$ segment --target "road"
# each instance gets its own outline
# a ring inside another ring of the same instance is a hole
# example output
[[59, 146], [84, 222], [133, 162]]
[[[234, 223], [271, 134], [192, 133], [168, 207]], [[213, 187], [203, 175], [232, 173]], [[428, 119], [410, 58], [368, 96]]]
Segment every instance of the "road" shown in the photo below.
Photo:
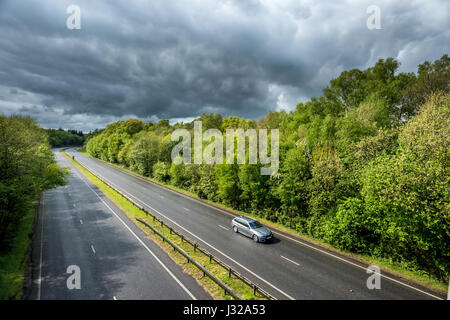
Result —
[[176, 229], [197, 242], [206, 249], [279, 299], [431, 299], [446, 298], [437, 295], [422, 287], [406, 283], [405, 281], [389, 274], [381, 273], [381, 289], [368, 289], [367, 280], [370, 275], [366, 271], [367, 265], [282, 232], [274, 232], [275, 238], [273, 242], [268, 244], [255, 243], [249, 239], [235, 233], [230, 229], [231, 214], [176, 192], [167, 189], [80, 153], [71, 148], [67, 153], [95, 173], [101, 176], [120, 190], [134, 199], [148, 210], [154, 213]]
[[[168, 299], [172, 300], [211, 299], [204, 289], [190, 276], [184, 273], [181, 267], [177, 264], [158, 246], [146, 237], [145, 233], [91, 183], [64, 157], [56, 151], [57, 162], [62, 166], [72, 168], [67, 185], [44, 192], [41, 198], [40, 212], [33, 243], [33, 283], [30, 299], [62, 299], [66, 300], [77, 299], [105, 299], [109, 300], [140, 299]], [[76, 268], [79, 268], [79, 290], [76, 286]], [[70, 290], [67, 284], [68, 282], [73, 286]]]

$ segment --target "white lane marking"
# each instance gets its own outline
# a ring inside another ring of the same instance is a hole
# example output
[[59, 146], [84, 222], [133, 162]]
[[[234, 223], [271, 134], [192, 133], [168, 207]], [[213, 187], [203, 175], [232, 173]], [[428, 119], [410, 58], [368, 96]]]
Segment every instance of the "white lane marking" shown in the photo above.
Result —
[[[310, 248], [337, 259], [359, 268], [366, 271], [368, 267], [361, 266], [355, 263], [342, 258], [333, 254], [310, 245], [303, 242], [284, 235], [277, 233], [273, 233], [282, 236], [290, 240], [298, 243], [302, 245]], [[382, 277], [409, 288], [422, 293], [429, 296], [439, 300], [443, 300], [443, 299], [439, 297], [407, 284], [390, 277], [377, 272], [373, 273], [376, 274]]]
[[96, 253], [95, 249], [93, 245], [91, 245], [91, 248], [94, 254]]
[[218, 225], [219, 227], [225, 230], [229, 231], [229, 229], [221, 225]]
[[215, 247], [211, 245], [182, 226], [157, 210], [145, 202], [130, 194], [129, 192], [123, 191], [123, 189], [119, 188], [113, 183], [106, 179], [100, 175], [94, 170], [90, 168], [90, 170], [95, 173], [104, 180], [107, 181], [110, 185], [114, 185], [117, 189], [121, 189], [123, 193], [130, 195], [128, 196], [137, 200], [145, 205], [152, 210], [173, 223], [205, 244], [211, 248], [212, 248], [234, 263], [239, 266], [271, 287], [281, 293], [288, 298], [292, 300], [296, 300], [294, 298], [277, 287], [260, 276], [238, 262], [232, 258]]
[[160, 195], [157, 195], [161, 198], [164, 199], [164, 196]]
[[83, 224], [83, 222], [81, 218], [80, 220], [80, 224]]
[[189, 212], [190, 210], [190, 209], [183, 207], [183, 209]]
[[280, 254], [281, 257], [290, 262], [298, 266], [299, 266], [299, 263], [296, 262], [288, 258], [281, 255]]
[[42, 200], [42, 208], [41, 227], [40, 251], [39, 266], [39, 272], [38, 281], [37, 279], [38, 285], [37, 300], [41, 300], [41, 294], [42, 274], [42, 263], [43, 257], [42, 259], [43, 253], [43, 247], [44, 227], [44, 223], [45, 203], [45, 196], [43, 193]]
[[86, 179], [82, 179], [89, 188], [100, 200], [116, 217], [125, 227], [138, 241], [155, 259], [165, 270], [180, 286], [193, 300], [198, 300], [168, 268], [148, 247], [129, 227], [112, 209], [91, 187], [85, 180]]
[[[277, 232], [273, 234], [278, 235], [302, 245], [325, 254], [332, 257], [361, 269], [366, 270], [366, 267], [362, 266], [340, 257], [298, 240]], [[160, 186], [146, 179], [137, 176], [122, 170], [120, 171], [129, 175], [142, 180], [148, 183], [152, 183], [154, 185], [171, 192], [180, 195], [189, 200], [197, 202], [203, 205], [222, 212], [229, 216], [234, 217], [236, 216], [222, 209], [208, 204], [183, 194], [174, 191], [169, 188]], [[404, 286], [439, 300], [444, 300], [439, 297], [417, 288], [385, 275], [380, 273], [375, 273], [384, 278], [392, 281], [396, 283]], [[131, 196], [140, 201], [159, 213], [159, 212], [148, 205], [144, 202], [133, 196]], [[214, 247], [205, 242], [206, 244], [215, 249]], [[97, 160], [89, 157], [87, 157], [95, 161]], [[198, 236], [197, 238], [201, 240]], [[216, 250], [220, 252], [217, 248]], [[251, 271], [248, 272], [252, 273]]]
[[[156, 186], [160, 187], [160, 188], [171, 192], [190, 200], [219, 211], [224, 213], [232, 217], [236, 216], [218, 207], [210, 205], [201, 201], [170, 189], [171, 188], [161, 186], [153, 182], [130, 173], [122, 170], [120, 171], [128, 175], [139, 179]], [[362, 266], [340, 257], [331, 253], [325, 251], [303, 242], [285, 235], [277, 232], [272, 232], [276, 235], [281, 236], [285, 238], [307, 247], [320, 252], [361, 269], [366, 270], [367, 267]], [[444, 300], [439, 297], [427, 292], [405, 283], [380, 273], [375, 273], [382, 277], [396, 283], [439, 300]], [[88, 158], [93, 160], [98, 162], [98, 160], [88, 157]]]

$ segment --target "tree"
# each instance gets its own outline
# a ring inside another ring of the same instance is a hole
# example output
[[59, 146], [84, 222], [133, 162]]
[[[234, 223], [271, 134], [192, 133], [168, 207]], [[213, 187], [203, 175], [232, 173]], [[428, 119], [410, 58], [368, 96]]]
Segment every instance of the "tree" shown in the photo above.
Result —
[[159, 143], [158, 138], [151, 133], [143, 133], [132, 146], [129, 151], [129, 159], [130, 167], [142, 175], [146, 176], [151, 177], [153, 176], [152, 172], [153, 166], [158, 160], [158, 151]]
[[310, 215], [314, 215], [321, 216], [327, 214], [330, 210], [334, 208], [337, 201], [341, 196], [338, 186], [344, 171], [341, 161], [333, 146], [329, 143], [326, 143], [313, 154], [311, 173], [312, 176], [309, 182], [309, 201]]
[[239, 179], [238, 175], [239, 169], [239, 165], [235, 164], [221, 164], [215, 166], [215, 172], [218, 198], [226, 204], [230, 205], [234, 208], [238, 207], [240, 195], [242, 191], [239, 186]]
[[238, 174], [239, 184], [241, 191], [239, 198], [240, 208], [254, 213], [258, 213], [260, 209], [263, 209], [265, 205], [266, 199], [270, 194], [266, 184], [266, 180], [270, 177], [261, 175], [260, 172], [261, 165], [253, 164], [245, 164], [238, 167]]
[[339, 108], [335, 108], [346, 115], [351, 108], [356, 108], [363, 101], [366, 94], [365, 88], [361, 84], [366, 78], [366, 74], [358, 69], [354, 69], [347, 71], [343, 71], [340, 76], [330, 81], [330, 86], [324, 89], [324, 97], [332, 104], [341, 106]]
[[15, 116], [7, 117], [0, 115], [0, 253], [9, 250], [12, 238], [15, 236], [20, 219], [31, 209], [38, 194], [42, 191], [65, 183], [65, 177], [69, 171], [60, 168], [56, 163], [48, 141], [47, 131], [41, 128], [35, 121], [28, 117]]
[[176, 162], [172, 162], [169, 172], [170, 176], [170, 181], [172, 185], [179, 187], [185, 187], [186, 185], [187, 178], [185, 172], [185, 166], [183, 163], [177, 164], [174, 163]]
[[218, 201], [218, 187], [216, 182], [217, 176], [216, 178], [215, 167], [212, 165], [207, 164], [203, 164], [199, 166], [198, 170], [200, 177], [198, 184], [198, 189], [197, 193], [199, 197], [210, 200], [214, 201]]
[[47, 133], [49, 142], [52, 147], [77, 146], [81, 146], [84, 142], [84, 135], [81, 131], [71, 130], [65, 131], [62, 129], [54, 130], [56, 129], [47, 129], [46, 132]]
[[450, 151], [450, 107], [448, 95], [439, 94], [431, 97], [417, 116], [411, 119], [401, 131], [399, 137], [400, 151], [393, 157], [382, 156], [376, 159], [365, 171], [362, 178], [363, 186], [361, 191], [366, 205], [366, 209], [378, 222], [378, 226], [381, 239], [380, 248], [383, 254], [398, 260], [411, 260], [422, 268], [442, 279], [448, 277], [448, 262], [450, 258], [450, 220], [449, 191], [448, 186], [450, 182], [449, 167]]
[[418, 74], [403, 91], [398, 116], [400, 121], [405, 121], [416, 114], [420, 107], [424, 104], [427, 97], [431, 94], [440, 91], [448, 92], [450, 88], [450, 57], [446, 54], [433, 63], [426, 61], [423, 64], [419, 65]]
[[153, 165], [153, 177], [157, 180], [165, 183], [169, 181], [170, 179], [169, 171], [169, 167], [166, 163], [159, 161]]
[[298, 215], [303, 216], [307, 216], [308, 192], [308, 181], [311, 176], [308, 159], [304, 156], [304, 151], [302, 147], [287, 150], [286, 158], [281, 161], [282, 165], [280, 169], [280, 182], [277, 188], [276, 193], [281, 202], [281, 209], [289, 216], [294, 216]]

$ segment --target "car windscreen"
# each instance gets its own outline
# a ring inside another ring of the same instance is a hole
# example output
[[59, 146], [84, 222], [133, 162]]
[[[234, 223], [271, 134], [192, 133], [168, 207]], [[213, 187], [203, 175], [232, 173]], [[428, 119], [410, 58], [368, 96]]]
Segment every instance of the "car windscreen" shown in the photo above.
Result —
[[256, 229], [262, 227], [262, 224], [257, 221], [252, 221], [254, 222], [249, 222], [249, 223], [251, 229]]

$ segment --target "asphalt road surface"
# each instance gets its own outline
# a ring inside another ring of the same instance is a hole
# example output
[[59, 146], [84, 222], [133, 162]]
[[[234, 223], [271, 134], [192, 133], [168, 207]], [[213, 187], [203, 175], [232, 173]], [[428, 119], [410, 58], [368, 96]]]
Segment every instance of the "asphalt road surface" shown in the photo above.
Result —
[[68, 185], [44, 192], [41, 198], [40, 212], [33, 244], [33, 284], [30, 295], [30, 299], [107, 299], [111, 300], [134, 299], [168, 299], [172, 300], [211, 299], [204, 289], [190, 276], [184, 273], [181, 267], [171, 260], [169, 256], [153, 242], [145, 237], [145, 233], [141, 230], [91, 183], [65, 158], [56, 151], [57, 162], [64, 167], [72, 167], [72, 174], [68, 179]]
[[382, 272], [380, 289], [368, 289], [367, 284], [368, 274], [366, 265], [295, 237], [281, 232], [274, 232], [275, 238], [273, 242], [267, 244], [257, 243], [231, 230], [230, 224], [232, 217], [229, 213], [173, 191], [167, 189], [80, 153], [70, 148], [67, 153], [95, 173], [101, 176], [118, 189], [124, 192], [186, 236], [198, 242], [200, 246], [206, 249], [279, 299], [432, 299], [445, 298], [417, 285], [408, 283], [401, 279]]

